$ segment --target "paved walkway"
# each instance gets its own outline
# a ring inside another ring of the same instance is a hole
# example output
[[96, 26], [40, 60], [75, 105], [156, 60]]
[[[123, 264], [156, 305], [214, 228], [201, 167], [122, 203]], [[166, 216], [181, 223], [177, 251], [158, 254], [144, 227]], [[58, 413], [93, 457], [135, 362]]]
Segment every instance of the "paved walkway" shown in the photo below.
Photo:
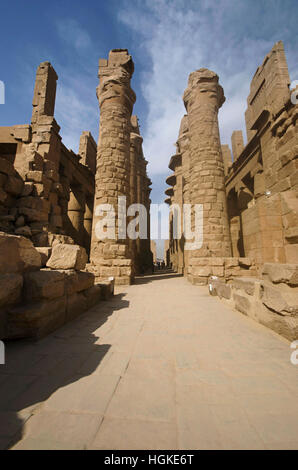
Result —
[[291, 350], [289, 343], [269, 330], [227, 307], [216, 298], [209, 296], [206, 288], [192, 286], [182, 278], [171, 274], [138, 279], [138, 284], [121, 290], [112, 300], [103, 303], [38, 343], [15, 343], [7, 346], [7, 366], [0, 366], [0, 447], [6, 448], [14, 442], [13, 449], [276, 449], [281, 448], [298, 449], [298, 367], [290, 363]]

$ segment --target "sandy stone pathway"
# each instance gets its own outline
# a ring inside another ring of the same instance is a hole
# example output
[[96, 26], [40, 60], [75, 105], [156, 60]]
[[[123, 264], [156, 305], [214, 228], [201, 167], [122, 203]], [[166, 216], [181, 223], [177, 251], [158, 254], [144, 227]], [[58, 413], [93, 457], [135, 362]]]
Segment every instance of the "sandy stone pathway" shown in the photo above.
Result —
[[151, 277], [140, 278], [135, 285], [117, 291], [114, 298], [80, 316], [77, 320], [37, 343], [14, 343], [7, 345], [7, 366], [0, 366], [0, 448], [27, 449], [265, 449], [298, 449], [298, 366], [291, 365], [290, 358], [292, 351], [288, 342], [267, 329], [221, 303], [217, 298], [209, 296], [206, 288], [193, 286], [181, 277], [161, 274]]

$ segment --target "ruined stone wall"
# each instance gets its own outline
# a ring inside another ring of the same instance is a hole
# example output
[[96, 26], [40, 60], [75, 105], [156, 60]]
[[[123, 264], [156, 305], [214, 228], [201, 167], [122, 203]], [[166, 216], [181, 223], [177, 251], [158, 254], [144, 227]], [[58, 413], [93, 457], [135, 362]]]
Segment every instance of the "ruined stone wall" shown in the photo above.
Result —
[[[187, 114], [184, 120], [184, 131], [179, 135], [177, 155], [172, 157], [169, 166], [174, 172], [166, 181], [171, 187], [166, 190], [167, 202], [170, 206], [179, 201], [177, 177], [181, 168], [183, 180], [183, 203], [202, 204], [204, 213], [203, 242], [201, 249], [187, 252], [184, 248], [184, 272], [190, 281], [197, 284], [208, 284], [210, 293], [223, 299], [237, 310], [267, 326], [291, 340], [296, 339], [298, 329], [297, 294], [298, 230], [298, 107], [291, 99], [290, 81], [282, 42], [278, 42], [266, 57], [253, 78], [247, 103], [246, 120], [248, 142], [245, 146], [242, 131], [233, 131], [232, 138], [233, 161], [229, 145], [220, 145], [218, 130], [217, 112], [224, 99], [222, 90], [218, 83], [218, 77], [212, 72], [202, 69], [190, 75], [189, 84], [184, 96]], [[174, 269], [178, 271], [178, 253], [173, 235], [170, 216], [169, 258]], [[183, 161], [178, 164], [178, 152]]]
[[227, 174], [226, 181], [230, 225], [234, 255], [248, 256], [255, 261], [260, 271], [264, 262], [291, 263], [298, 261], [298, 225], [297, 221], [298, 205], [297, 193], [298, 183], [298, 157], [297, 106], [291, 102], [290, 80], [287, 68], [286, 59], [282, 42], [275, 44], [256, 73], [251, 84], [246, 115], [246, 123], [249, 142], [237, 156]]
[[112, 282], [108, 285], [94, 285], [95, 276], [85, 270], [90, 243], [93, 212], [94, 186], [94, 178], [96, 159], [96, 146], [90, 132], [84, 132], [80, 142], [80, 155], [76, 154], [63, 145], [54, 115], [57, 74], [49, 62], [43, 62], [37, 69], [31, 124], [0, 128], [0, 338], [38, 338], [52, 331], [86, 310], [106, 296], [107, 292], [112, 292]]
[[[297, 262], [298, 245], [297, 200], [297, 149], [297, 106], [291, 102], [290, 83], [283, 46], [281, 41], [274, 46], [253, 78], [247, 103], [246, 120], [249, 142], [245, 146], [242, 131], [234, 131], [232, 137], [233, 161], [229, 145], [220, 145], [218, 129], [217, 112], [224, 99], [222, 90], [218, 83], [218, 77], [212, 72], [202, 69], [190, 75], [189, 84], [184, 96], [187, 113], [180, 131], [177, 155], [181, 154], [181, 168], [177, 163], [177, 156], [172, 157], [170, 167], [175, 173], [166, 179], [171, 188], [166, 189], [167, 201], [171, 206], [175, 203], [203, 204], [204, 211], [203, 244], [200, 250], [187, 251], [182, 247], [184, 271], [192, 282], [207, 282], [209, 275], [222, 276], [225, 270], [211, 267], [215, 258], [223, 260], [219, 266], [225, 266], [225, 259], [230, 259], [232, 255], [236, 275], [242, 264], [236, 260], [247, 258], [260, 273], [264, 262], [290, 263]], [[173, 238], [172, 219], [170, 215], [170, 259], [175, 270], [181, 270], [178, 266], [179, 246]], [[178, 175], [182, 175], [182, 201], [179, 195]]]
[[[49, 62], [43, 62], [37, 69], [33, 101], [33, 108], [31, 125], [16, 126], [0, 128], [0, 228], [5, 232], [28, 237], [32, 240], [35, 246], [44, 247], [49, 246], [52, 234], [59, 234], [63, 236], [70, 236], [77, 243], [84, 246], [88, 250], [91, 234], [90, 227], [86, 224], [89, 234], [84, 233], [84, 222], [87, 200], [87, 207], [92, 207], [94, 194], [94, 181], [95, 157], [93, 139], [90, 133], [83, 133], [80, 145], [81, 156], [76, 154], [64, 146], [59, 135], [59, 127], [55, 120], [54, 115], [57, 75]], [[81, 194], [76, 199], [73, 194]]]

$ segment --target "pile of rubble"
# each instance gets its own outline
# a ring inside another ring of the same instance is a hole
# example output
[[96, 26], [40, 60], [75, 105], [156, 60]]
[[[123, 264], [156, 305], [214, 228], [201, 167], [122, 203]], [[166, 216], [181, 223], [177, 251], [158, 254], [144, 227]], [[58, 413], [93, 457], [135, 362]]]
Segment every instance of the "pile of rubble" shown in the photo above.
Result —
[[261, 278], [251, 277], [237, 277], [226, 282], [214, 276], [209, 279], [209, 290], [212, 295], [217, 295], [239, 311], [273, 330], [292, 341], [297, 339], [298, 335], [298, 264], [291, 264], [265, 263], [263, 269]]
[[87, 256], [85, 249], [78, 245], [66, 243], [62, 235], [52, 236], [52, 245], [47, 247], [34, 247], [33, 243], [27, 238], [0, 232], [0, 338], [4, 339], [21, 338], [39, 338], [58, 328], [93, 306], [100, 300], [108, 298], [113, 292], [113, 279], [105, 284], [94, 284], [95, 277], [92, 273], [85, 271]]

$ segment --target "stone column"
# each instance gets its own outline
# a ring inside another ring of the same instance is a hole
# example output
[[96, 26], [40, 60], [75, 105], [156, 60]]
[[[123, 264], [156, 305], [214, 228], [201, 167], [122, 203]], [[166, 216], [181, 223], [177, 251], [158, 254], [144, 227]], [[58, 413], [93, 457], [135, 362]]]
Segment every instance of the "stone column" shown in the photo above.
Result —
[[[181, 153], [182, 159], [182, 204], [190, 204], [190, 193], [191, 189], [190, 182], [190, 157], [189, 140], [188, 117], [187, 115], [184, 115], [181, 122], [178, 141], [177, 143], [179, 152]], [[181, 241], [181, 245], [183, 252], [183, 273], [187, 275], [188, 265], [188, 252], [184, 248], [185, 243], [184, 234]], [[183, 205], [181, 209], [183, 211]]]
[[[134, 132], [131, 132], [130, 137], [130, 203], [133, 204], [138, 203], [137, 180], [138, 182], [137, 174], [137, 170], [138, 160], [143, 139], [140, 135]], [[134, 267], [136, 272], [138, 270], [137, 253], [137, 245], [138, 241], [136, 240], [129, 239], [129, 243], [132, 254]]]
[[213, 72], [206, 69], [200, 69], [190, 74], [187, 88], [184, 94], [184, 101], [188, 116], [190, 143], [190, 193], [191, 204], [203, 204], [203, 244], [201, 248], [189, 253], [190, 257], [226, 257], [231, 256], [231, 244], [227, 213], [224, 179], [224, 168], [220, 142], [218, 119], [218, 111], [225, 100], [223, 89], [218, 82], [218, 76]]
[[92, 231], [93, 206], [93, 197], [88, 196], [86, 199], [84, 218], [84, 247], [85, 247], [88, 254], [90, 253], [90, 247]]
[[[133, 61], [127, 50], [114, 49], [110, 52], [108, 60], [101, 59], [99, 63], [99, 73], [100, 83], [97, 89], [97, 93], [100, 109], [100, 129], [98, 146], [95, 195], [91, 249], [91, 259], [92, 267], [97, 277], [102, 279], [113, 275], [116, 284], [129, 284], [132, 279], [132, 263], [128, 239], [118, 232], [118, 197], [126, 195], [128, 207], [130, 200], [130, 146], [131, 116], [133, 105], [135, 101], [135, 94], [129, 85], [134, 69]], [[102, 204], [109, 204], [113, 207], [116, 216], [115, 227], [115, 238], [99, 238], [96, 229], [97, 224], [100, 220], [98, 213], [98, 207]]]
[[70, 194], [70, 199], [68, 205], [68, 216], [70, 221], [72, 225], [73, 231], [72, 235], [75, 241], [80, 245], [84, 245], [84, 223], [85, 201], [85, 193], [79, 185], [78, 187], [72, 187]]
[[[143, 203], [142, 198], [142, 185], [141, 166], [140, 156], [139, 154], [137, 161], [137, 203], [141, 204]], [[136, 244], [136, 261], [137, 269], [140, 274], [141, 271], [141, 254], [142, 248], [141, 239], [137, 237]]]

